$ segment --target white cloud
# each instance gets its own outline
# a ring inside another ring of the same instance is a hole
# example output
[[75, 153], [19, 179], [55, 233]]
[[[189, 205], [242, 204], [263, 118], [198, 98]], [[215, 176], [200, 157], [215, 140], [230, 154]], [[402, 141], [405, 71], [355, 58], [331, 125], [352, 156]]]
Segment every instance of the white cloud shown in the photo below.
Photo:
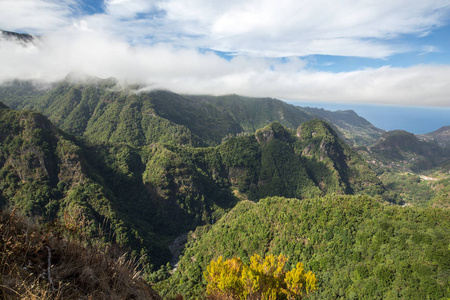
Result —
[[144, 83], [152, 88], [164, 88], [180, 93], [217, 94], [237, 93], [242, 95], [310, 101], [345, 102], [446, 106], [450, 105], [450, 87], [447, 82], [450, 77], [450, 66], [430, 66], [424, 65], [407, 68], [386, 67], [349, 72], [334, 73], [309, 70], [304, 68], [305, 62], [297, 58], [283, 60], [237, 56], [230, 60], [222, 58], [211, 52], [201, 53], [197, 51], [184, 48], [176, 48], [163, 44], [131, 47], [128, 43], [85, 29], [79, 28], [53, 34], [33, 45], [25, 47], [9, 41], [1, 41], [0, 46], [0, 81], [16, 78], [53, 81], [63, 78], [70, 72], [75, 71], [104, 78], [112, 76], [124, 81]]
[[[31, 33], [45, 33], [45, 37], [25, 48], [10, 41], [0, 41], [0, 81], [16, 78], [52, 81], [62, 79], [69, 73], [75, 71], [104, 78], [112, 76], [128, 82], [140, 82], [152, 87], [169, 89], [181, 93], [224, 94], [228, 93], [309, 101], [385, 103], [449, 106], [450, 89], [446, 80], [450, 77], [450, 66], [418, 66], [407, 68], [386, 67], [339, 73], [321, 72], [307, 69], [307, 61], [297, 57], [312, 54], [322, 54], [384, 58], [396, 53], [408, 51], [413, 45], [393, 44], [391, 40], [404, 34], [426, 35], [436, 27], [443, 25], [449, 13], [450, 1], [436, 0], [355, 1], [307, 0], [232, 0], [228, 1], [186, 0], [107, 0], [104, 4], [105, 12], [92, 15], [81, 15], [75, 0], [52, 1], [48, 0], [0, 0], [0, 28], [7, 30], [32, 29]], [[233, 52], [238, 54], [229, 61], [209, 51], [198, 52], [199, 48]], [[419, 45], [417, 51], [426, 52], [441, 50], [431, 45]]]
[[449, 18], [450, 0], [396, 0], [390, 1], [368, 0], [364, 1], [350, 0], [238, 0], [221, 1], [199, 0], [105, 0], [104, 5], [105, 12], [84, 17], [76, 0], [1, 0], [0, 5], [0, 28], [7, 30], [20, 30], [29, 29], [31, 33], [48, 33], [84, 21], [87, 28], [104, 33], [113, 34], [134, 43], [152, 44], [162, 42], [169, 43], [177, 47], [203, 48], [249, 55], [271, 57], [302, 56], [318, 54], [380, 58], [388, 57], [394, 54], [411, 50], [409, 45], [393, 44], [391, 39], [406, 34], [421, 36], [427, 35], [437, 26], [442, 26]]
[[392, 43], [392, 39], [407, 34], [422, 36], [429, 34], [433, 29], [444, 24], [449, 18], [450, 0], [396, 0], [390, 1], [368, 0], [364, 1], [350, 0], [237, 0], [221, 1], [199, 0], [104, 0], [105, 13], [83, 16], [76, 4], [76, 0], [53, 1], [49, 0], [1, 0], [0, 5], [0, 28], [7, 30], [20, 30], [29, 29], [31, 33], [47, 33], [84, 20], [89, 28], [101, 32], [114, 34], [133, 43], [144, 43], [151, 44], [161, 42], [169, 43], [178, 47], [204, 48], [250, 55], [272, 57], [299, 56], [318, 54], [384, 58], [394, 54], [411, 50], [411, 46]]
[[106, 13], [112, 16], [120, 18], [132, 18], [139, 14], [149, 13], [154, 7], [154, 1], [144, 0], [105, 0]]
[[70, 25], [72, 13], [76, 6], [77, 6], [75, 0], [61, 0], [57, 1], [45, 0], [0, 0], [0, 29], [14, 31], [31, 31], [28, 33], [39, 34], [45, 34], [61, 27]]
[[182, 26], [173, 26], [183, 34], [188, 35], [195, 34], [195, 40], [188, 40], [206, 48], [263, 56], [283, 56], [317, 54], [356, 56], [382, 58], [409, 49], [405, 46], [391, 45], [389, 40], [403, 34], [425, 35], [431, 29], [442, 24], [448, 16], [450, 5], [449, 0], [437, 1], [407, 0], [386, 1], [372, 0], [365, 1], [345, 0], [338, 1], [322, 0], [281, 0], [277, 1], [267, 0], [225, 1], [219, 5], [212, 1], [204, 0], [187, 1], [181, 0], [168, 0], [160, 3], [159, 7], [167, 11], [167, 22], [171, 24], [179, 22], [187, 25], [185, 30], [179, 28]]

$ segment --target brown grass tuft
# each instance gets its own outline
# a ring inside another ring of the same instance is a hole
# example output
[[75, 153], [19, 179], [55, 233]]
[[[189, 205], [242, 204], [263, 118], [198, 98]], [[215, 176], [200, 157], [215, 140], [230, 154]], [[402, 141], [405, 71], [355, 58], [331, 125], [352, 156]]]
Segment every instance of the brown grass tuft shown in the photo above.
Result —
[[[86, 248], [80, 243], [63, 237], [56, 232], [61, 230], [45, 230], [36, 223], [18, 214], [15, 210], [9, 211], [0, 211], [0, 299], [50, 299], [54, 300], [69, 299], [162, 299], [141, 278], [138, 269], [138, 262], [128, 259], [126, 253], [119, 257], [113, 258], [111, 253], [117, 253], [109, 246]], [[51, 262], [50, 269], [48, 263], [49, 258]]]

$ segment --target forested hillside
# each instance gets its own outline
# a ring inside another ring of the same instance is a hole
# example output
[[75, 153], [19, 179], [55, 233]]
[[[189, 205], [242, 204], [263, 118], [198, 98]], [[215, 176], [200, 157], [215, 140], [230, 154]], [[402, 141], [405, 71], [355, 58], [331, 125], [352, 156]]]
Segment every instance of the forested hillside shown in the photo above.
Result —
[[336, 126], [342, 134], [342, 137], [347, 141], [356, 146], [360, 145], [365, 146], [369, 146], [376, 142], [384, 132], [384, 130], [377, 128], [365, 119], [356, 114], [353, 110], [335, 111], [334, 112], [323, 109], [308, 107], [303, 107], [302, 110], [323, 117], [328, 122]]
[[150, 262], [158, 266], [169, 260], [170, 255], [166, 247], [171, 239], [200, 225], [215, 222], [239, 200], [246, 199], [256, 200], [269, 196], [282, 196], [303, 198], [332, 193], [344, 194], [365, 193], [374, 195], [383, 194], [384, 190], [379, 180], [355, 152], [342, 142], [328, 125], [320, 121], [313, 121], [302, 124], [296, 135], [278, 123], [273, 123], [251, 135], [233, 138], [219, 146], [207, 148], [193, 148], [172, 144], [153, 144], [142, 147], [135, 147], [124, 143], [84, 142], [59, 130], [42, 115], [29, 111], [14, 111], [2, 106], [1, 111], [1, 170], [2, 182], [1, 197], [3, 204], [16, 205], [26, 213], [43, 216], [48, 220], [69, 216], [86, 218], [91, 222], [85, 231], [94, 238], [99, 227], [111, 232], [112, 240], [123, 246], [130, 246], [137, 251], [146, 253]]
[[222, 256], [226, 258], [239, 257], [246, 263], [253, 254], [265, 255], [272, 254], [289, 256], [288, 269], [297, 262], [304, 262], [306, 269], [317, 275], [318, 289], [309, 299], [444, 299], [449, 296], [450, 253], [448, 247], [450, 240], [449, 210], [430, 208], [408, 208], [387, 205], [367, 196], [325, 196], [327, 197], [301, 200], [276, 197], [263, 199], [256, 203], [248, 201], [241, 202], [214, 226], [201, 227], [191, 234], [189, 243], [180, 261], [178, 269], [171, 278], [158, 284], [157, 289], [164, 298], [169, 299], [181, 294], [186, 299], [200, 299], [205, 297], [205, 279], [203, 272], [210, 260]]
[[[47, 224], [55, 224], [89, 244], [120, 248], [129, 257], [140, 258], [142, 275], [148, 282], [154, 283], [165, 298], [185, 297], [195, 299], [206, 297], [204, 272], [211, 259], [240, 257], [245, 264], [253, 254], [289, 256], [287, 269], [300, 261], [318, 277], [318, 288], [311, 299], [427, 299], [449, 298], [449, 189], [448, 166], [444, 164], [437, 169], [428, 170], [446, 161], [447, 150], [432, 142], [422, 141], [407, 132], [386, 132], [373, 146], [357, 148], [359, 153], [340, 137], [365, 145], [381, 132], [351, 112], [323, 112], [319, 115], [271, 98], [258, 99], [235, 96], [184, 96], [165, 91], [140, 92], [138, 86], [120, 87], [114, 79], [102, 80], [96, 79], [75, 83], [69, 79], [50, 85], [17, 81], [0, 87], [0, 112], [0, 205], [10, 207]], [[411, 170], [427, 170], [428, 176], [410, 173]], [[181, 251], [182, 256], [177, 270], [171, 273]], [[183, 253], [183, 240], [187, 234], [190, 241]], [[402, 168], [409, 168], [403, 177], [397, 177]], [[393, 162], [402, 166], [397, 169], [388, 167]], [[335, 124], [328, 124], [325, 120], [335, 119]]]
[[[56, 128], [43, 115], [30, 111], [13, 111], [3, 106], [0, 110], [0, 174], [1, 182], [0, 199], [3, 205], [14, 207], [29, 215], [39, 216], [48, 221], [59, 219], [62, 223], [69, 219], [83, 222], [79, 233], [94, 239], [98, 238], [102, 239], [107, 238], [104, 242], [113, 242], [124, 247], [130, 247], [138, 253], [144, 249], [153, 253], [150, 260], [159, 264], [164, 262], [169, 255], [159, 239], [152, 237], [153, 231], [145, 230], [148, 224], [140, 224], [140, 219], [128, 214], [124, 207], [135, 207], [133, 193], [126, 203], [108, 187], [108, 174], [97, 167], [108, 159], [108, 170], [115, 169], [117, 176], [112, 176], [118, 181], [121, 176], [120, 169], [127, 173], [123, 175], [132, 183], [132, 173], [126, 169], [130, 161], [130, 152], [127, 146], [110, 147], [106, 152], [111, 155], [97, 156], [95, 150], [67, 135]], [[154, 210], [148, 211], [147, 222], [153, 218]], [[99, 231], [104, 231], [105, 235], [99, 237]], [[134, 208], [130, 211], [136, 212]]]
[[113, 78], [103, 80], [98, 78], [78, 79], [74, 76], [68, 75], [66, 80], [51, 84], [41, 84], [33, 82], [13, 81], [0, 86], [0, 100], [13, 109], [32, 109], [43, 113], [57, 126], [67, 132], [97, 140], [115, 142], [124, 142], [138, 146], [159, 142], [172, 142], [194, 146], [217, 145], [224, 139], [244, 133], [252, 133], [272, 122], [276, 121], [289, 128], [296, 129], [303, 122], [317, 118], [333, 123], [334, 128], [342, 138], [355, 145], [368, 145], [381, 134], [382, 130], [376, 128], [361, 117], [349, 114], [319, 110], [312, 111], [271, 98], [251, 98], [232, 95], [215, 97], [209, 96], [180, 95], [166, 91], [141, 91], [138, 86], [122, 86]]
[[449, 148], [442, 147], [437, 143], [431, 140], [421, 140], [414, 134], [401, 130], [387, 131], [372, 145], [366, 149], [360, 147], [359, 150], [365, 156], [381, 165], [397, 171], [408, 171], [419, 172], [429, 170], [438, 166], [442, 165], [450, 159], [450, 153]]

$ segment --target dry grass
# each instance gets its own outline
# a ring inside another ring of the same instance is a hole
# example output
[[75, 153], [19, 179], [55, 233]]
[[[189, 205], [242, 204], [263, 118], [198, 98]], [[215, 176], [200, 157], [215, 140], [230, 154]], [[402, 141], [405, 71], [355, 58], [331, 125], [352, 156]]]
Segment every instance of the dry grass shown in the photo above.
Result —
[[[116, 253], [109, 247], [95, 248], [87, 248], [75, 241], [70, 241], [56, 232], [61, 230], [46, 230], [13, 211], [0, 211], [0, 299], [116, 299], [161, 299], [140, 277], [136, 262], [126, 259], [126, 254], [114, 259], [111, 253]], [[49, 258], [51, 262], [49, 272]]]

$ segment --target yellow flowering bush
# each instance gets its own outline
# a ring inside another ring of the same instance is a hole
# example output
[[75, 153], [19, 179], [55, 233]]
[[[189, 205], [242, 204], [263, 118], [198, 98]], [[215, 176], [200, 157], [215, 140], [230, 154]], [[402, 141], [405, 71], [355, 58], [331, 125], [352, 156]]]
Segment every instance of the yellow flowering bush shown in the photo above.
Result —
[[221, 257], [216, 260], [212, 260], [203, 276], [207, 279], [207, 293], [217, 299], [265, 299], [269, 300], [284, 299], [303, 299], [316, 290], [317, 280], [315, 276], [311, 271], [305, 272], [303, 263], [297, 263], [296, 267], [290, 271], [286, 271], [284, 267], [287, 261], [287, 257], [281, 254], [279, 256], [269, 255], [264, 258], [257, 254], [250, 257], [250, 265], [245, 265], [240, 258], [233, 258], [225, 260]]

